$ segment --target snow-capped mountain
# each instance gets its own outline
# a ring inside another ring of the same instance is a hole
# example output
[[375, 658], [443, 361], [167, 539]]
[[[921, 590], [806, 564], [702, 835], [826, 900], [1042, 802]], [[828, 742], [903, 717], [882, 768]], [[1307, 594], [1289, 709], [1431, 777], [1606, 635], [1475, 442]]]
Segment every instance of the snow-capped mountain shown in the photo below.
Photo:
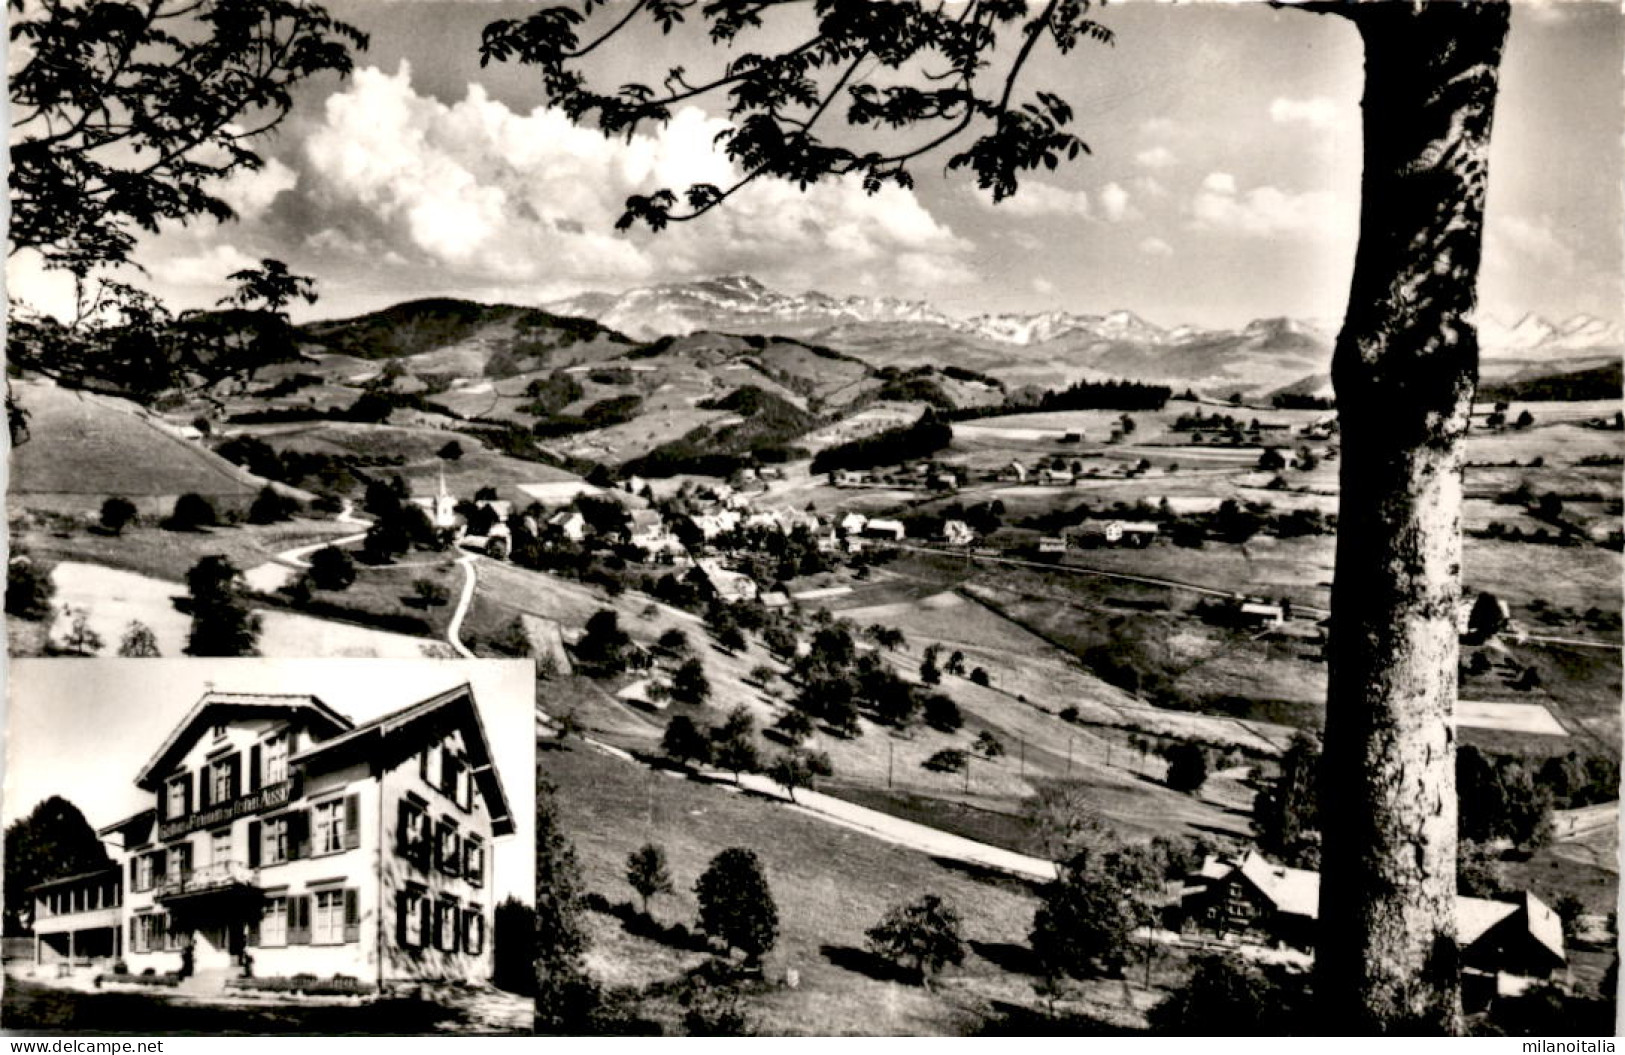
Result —
[[1529, 313], [1510, 325], [1489, 315], [1478, 320], [1480, 342], [1486, 354], [1497, 355], [1557, 354], [1568, 355], [1614, 351], [1625, 345], [1625, 329], [1618, 323], [1586, 314], [1576, 315], [1559, 323], [1555, 323], [1537, 314]]

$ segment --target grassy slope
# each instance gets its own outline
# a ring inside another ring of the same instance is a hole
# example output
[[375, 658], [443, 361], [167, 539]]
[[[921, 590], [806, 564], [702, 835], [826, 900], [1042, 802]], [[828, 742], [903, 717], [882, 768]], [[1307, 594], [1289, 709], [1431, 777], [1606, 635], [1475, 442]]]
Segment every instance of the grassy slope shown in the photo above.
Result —
[[[779, 908], [781, 937], [768, 962], [768, 977], [777, 981], [791, 968], [801, 976], [797, 989], [778, 987], [749, 1001], [749, 1010], [764, 1031], [794, 1034], [954, 1034], [978, 1031], [996, 1014], [1001, 1001], [1033, 1007], [1030, 977], [1005, 968], [1020, 956], [1037, 902], [1027, 885], [1014, 880], [989, 880], [752, 796], [641, 769], [584, 747], [543, 753], [540, 768], [559, 786], [564, 828], [574, 841], [590, 888], [612, 903], [636, 900], [624, 879], [626, 854], [649, 840], [663, 845], [678, 893], [656, 899], [653, 913], [662, 923], [692, 922], [696, 914], [692, 885], [712, 856], [731, 845], [750, 848], [762, 862]], [[981, 951], [927, 989], [872, 977], [862, 969], [863, 932], [891, 905], [929, 892], [940, 894], [960, 910], [967, 938]], [[672, 978], [701, 961], [700, 954], [629, 934], [614, 915], [593, 914], [590, 965], [596, 975], [611, 985], [639, 987]], [[1123, 984], [1087, 983], [1073, 1010], [1134, 1026], [1136, 1015], [1122, 1011]], [[673, 1031], [681, 1013], [669, 998], [644, 1002], [642, 1011]], [[1160, 996], [1135, 989], [1135, 1005], [1141, 1007]]]
[[264, 483], [197, 444], [165, 430], [126, 400], [19, 381], [13, 383], [20, 403], [28, 413], [29, 440], [13, 450], [9, 488], [13, 496], [71, 495], [73, 508], [96, 509], [105, 496], [120, 494], [135, 500], [146, 511], [186, 491], [247, 503]]

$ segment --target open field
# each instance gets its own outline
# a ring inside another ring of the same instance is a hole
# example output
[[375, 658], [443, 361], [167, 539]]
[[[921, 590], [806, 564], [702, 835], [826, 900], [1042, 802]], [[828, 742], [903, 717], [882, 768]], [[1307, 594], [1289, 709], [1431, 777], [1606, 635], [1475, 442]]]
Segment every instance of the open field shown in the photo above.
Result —
[[[663, 845], [678, 893], [657, 899], [652, 910], [662, 925], [695, 919], [692, 884], [712, 856], [731, 845], [750, 848], [762, 862], [780, 913], [780, 938], [766, 965], [768, 986], [746, 998], [747, 1010], [765, 1032], [795, 1034], [963, 1034], [995, 1029], [1004, 1014], [1038, 1006], [1022, 958], [1037, 899], [1023, 881], [982, 876], [802, 814], [779, 803], [631, 765], [584, 747], [543, 753], [538, 769], [558, 786], [562, 826], [576, 844], [590, 890], [614, 904], [636, 899], [623, 877], [626, 855], [647, 841]], [[963, 966], [944, 973], [929, 990], [887, 979], [864, 954], [864, 932], [891, 906], [929, 892], [938, 894], [957, 907], [973, 951]], [[594, 912], [589, 967], [608, 986], [638, 990], [672, 979], [701, 962], [702, 954], [631, 933], [612, 913]], [[1178, 959], [1162, 958], [1153, 974], [1151, 991], [1121, 982], [1084, 982], [1061, 1009], [1121, 1028], [1143, 1028], [1143, 1008], [1161, 997]], [[640, 1014], [675, 1032], [682, 1012], [671, 994], [650, 993], [637, 1004]], [[794, 989], [777, 984], [790, 969], [800, 977]], [[1133, 1009], [1123, 1007], [1127, 987]]]

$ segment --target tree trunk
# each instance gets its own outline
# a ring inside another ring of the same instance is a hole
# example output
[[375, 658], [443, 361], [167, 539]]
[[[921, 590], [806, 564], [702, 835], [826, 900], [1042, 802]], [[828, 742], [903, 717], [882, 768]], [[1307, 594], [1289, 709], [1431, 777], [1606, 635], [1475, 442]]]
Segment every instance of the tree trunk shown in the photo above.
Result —
[[1333, 374], [1342, 431], [1341, 493], [1329, 653], [1329, 690], [1320, 815], [1324, 834], [1316, 986], [1329, 1030], [1340, 1033], [1458, 1033], [1461, 1014], [1454, 913], [1457, 809], [1454, 775], [1462, 452], [1477, 378], [1478, 338], [1467, 316], [1475, 304], [1493, 107], [1509, 9], [1505, 3], [1356, 3], [1331, 9], [1356, 23], [1365, 44], [1364, 153], [1361, 227], [1347, 314], [1334, 351]]

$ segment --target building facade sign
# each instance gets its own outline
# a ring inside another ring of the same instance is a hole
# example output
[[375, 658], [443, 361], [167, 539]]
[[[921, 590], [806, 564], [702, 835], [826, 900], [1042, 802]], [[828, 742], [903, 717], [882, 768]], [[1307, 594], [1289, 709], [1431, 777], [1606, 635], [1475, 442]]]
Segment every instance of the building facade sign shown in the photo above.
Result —
[[163, 822], [159, 825], [159, 839], [170, 840], [200, 829], [223, 825], [237, 818], [286, 805], [292, 800], [292, 780], [285, 780], [198, 812]]

